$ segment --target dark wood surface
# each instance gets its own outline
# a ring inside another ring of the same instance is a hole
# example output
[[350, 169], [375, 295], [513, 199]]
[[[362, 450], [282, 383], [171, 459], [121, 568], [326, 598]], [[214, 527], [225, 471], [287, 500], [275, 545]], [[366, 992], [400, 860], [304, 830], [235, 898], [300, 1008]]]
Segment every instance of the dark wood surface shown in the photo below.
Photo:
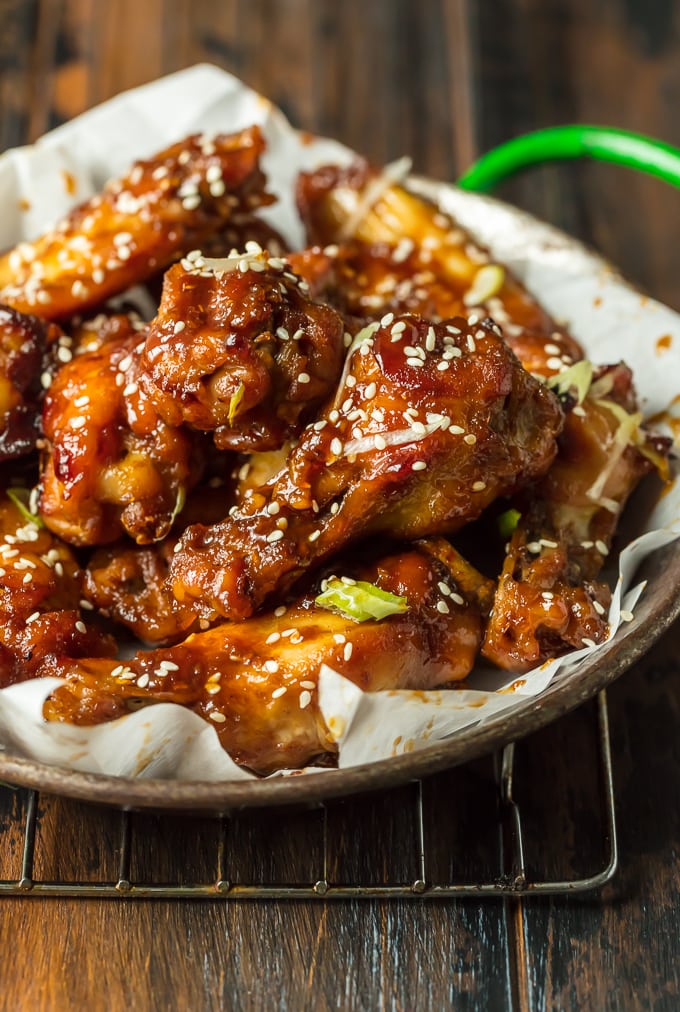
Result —
[[[475, 1009], [502, 1008], [674, 1010], [680, 1005], [678, 960], [680, 801], [680, 631], [677, 627], [609, 692], [622, 869], [599, 895], [526, 901], [264, 903], [0, 899], [1, 1007], [9, 1009]], [[410, 152], [418, 172], [451, 180], [481, 151], [524, 129], [568, 121], [602, 122], [648, 132], [680, 146], [680, 7], [672, 0], [135, 0], [0, 0], [0, 149], [33, 139], [49, 128], [118, 91], [203, 60], [228, 68], [280, 104], [298, 126], [337, 137], [379, 162]], [[548, 167], [505, 187], [502, 195], [594, 244], [651, 293], [680, 310], [677, 274], [680, 197], [657, 182], [601, 165]], [[581, 874], [603, 861], [591, 710], [586, 708], [523, 742], [517, 757], [517, 789], [525, 821], [529, 868], [537, 875]], [[487, 875], [497, 851], [491, 759], [440, 776], [425, 785], [426, 824], [434, 877]], [[344, 803], [331, 809], [331, 877], [368, 881], [415, 877], [412, 788]], [[40, 878], [116, 878], [118, 815], [100, 809], [41, 798], [36, 873]], [[233, 877], [289, 881], [315, 874], [319, 858], [318, 812], [240, 816], [230, 827], [226, 859]], [[158, 881], [195, 880], [215, 875], [216, 823], [140, 817], [134, 823], [132, 873]], [[18, 874], [24, 794], [0, 791], [0, 878]]]

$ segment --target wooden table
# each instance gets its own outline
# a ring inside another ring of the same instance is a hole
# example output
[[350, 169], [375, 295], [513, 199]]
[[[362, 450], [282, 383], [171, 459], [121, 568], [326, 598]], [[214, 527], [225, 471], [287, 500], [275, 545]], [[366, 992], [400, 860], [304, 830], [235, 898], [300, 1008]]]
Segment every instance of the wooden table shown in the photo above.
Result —
[[[269, 902], [1, 899], [2, 1007], [6, 1009], [351, 1009], [500, 1008], [677, 1009], [680, 999], [678, 964], [680, 798], [678, 626], [609, 692], [621, 847], [621, 870], [599, 896], [519, 901]], [[302, 0], [0, 0], [0, 149], [33, 139], [49, 128], [120, 90], [203, 60], [225, 67], [278, 102], [298, 126], [341, 139], [379, 162], [410, 152], [417, 172], [451, 180], [481, 151], [525, 129], [568, 121], [602, 122], [647, 132], [680, 146], [680, 19], [677, 3], [628, 0]], [[505, 187], [502, 195], [594, 244], [652, 294], [680, 310], [677, 276], [680, 197], [659, 183], [608, 167], [584, 164], [545, 169]], [[591, 712], [588, 707], [529, 739], [519, 750], [518, 774], [531, 862], [548, 874], [597, 866], [601, 858]], [[410, 787], [382, 797], [348, 802], [333, 810], [334, 866], [330, 872], [363, 877], [412, 874]], [[41, 798], [37, 876], [115, 877], [117, 815], [86, 806]], [[489, 762], [479, 762], [425, 784], [426, 796], [451, 809], [447, 820], [430, 826], [446, 873], [473, 875], [496, 844], [484, 807], [493, 791]], [[239, 818], [229, 838], [229, 860], [245, 877], [296, 878], [313, 858], [308, 812]], [[216, 842], [214, 823], [138, 817], [132, 872], [165, 881], [209, 875]], [[16, 872], [24, 796], [2, 791], [0, 878]]]

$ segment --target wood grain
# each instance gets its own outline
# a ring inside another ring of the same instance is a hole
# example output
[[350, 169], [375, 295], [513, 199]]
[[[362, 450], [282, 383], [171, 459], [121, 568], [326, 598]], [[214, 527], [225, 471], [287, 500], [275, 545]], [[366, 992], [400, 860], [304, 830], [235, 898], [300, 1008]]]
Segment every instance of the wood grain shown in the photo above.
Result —
[[[0, 945], [9, 956], [3, 974], [3, 1007], [37, 1009], [455, 1009], [536, 1008], [676, 1009], [680, 992], [676, 960], [680, 792], [678, 628], [610, 692], [623, 869], [603, 896], [508, 903], [269, 903], [1, 900]], [[450, 180], [479, 152], [521, 131], [558, 122], [595, 121], [641, 130], [680, 145], [680, 8], [670, 0], [649, 4], [641, 0], [322, 0], [117, 0], [0, 0], [0, 149], [24, 142], [121, 90], [203, 60], [225, 67], [276, 101], [299, 127], [337, 137], [380, 163], [408, 152], [417, 171]], [[549, 167], [506, 186], [506, 196], [599, 247], [653, 294], [680, 309], [677, 275], [678, 197], [658, 182], [600, 165]], [[522, 743], [517, 754], [518, 788], [528, 842], [528, 865], [534, 874], [578, 874], [602, 861], [591, 710], [583, 710]], [[498, 858], [495, 789], [490, 759], [438, 776], [424, 786], [431, 879], [485, 874]], [[330, 873], [335, 880], [371, 881], [413, 877], [415, 828], [409, 787], [382, 797], [341, 802], [330, 809]], [[233, 879], [294, 881], [319, 872], [319, 812], [239, 815], [228, 827], [226, 867]], [[45, 797], [41, 802], [35, 874], [43, 878], [115, 879], [119, 853], [118, 814]], [[133, 817], [132, 875], [157, 881], [198, 880], [215, 874], [216, 823]], [[18, 875], [24, 795], [0, 790], [0, 877]]]

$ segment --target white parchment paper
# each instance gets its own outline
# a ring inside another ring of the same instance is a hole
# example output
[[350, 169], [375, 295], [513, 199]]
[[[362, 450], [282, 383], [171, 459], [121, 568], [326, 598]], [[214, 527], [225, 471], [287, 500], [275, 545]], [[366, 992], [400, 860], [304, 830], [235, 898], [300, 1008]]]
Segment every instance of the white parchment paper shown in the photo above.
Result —
[[[123, 94], [46, 135], [34, 145], [0, 155], [0, 249], [33, 237], [136, 160], [150, 155], [189, 133], [231, 132], [254, 123], [262, 126], [268, 145], [264, 167], [278, 201], [266, 214], [294, 248], [304, 241], [293, 198], [297, 172], [329, 162], [348, 162], [353, 154], [334, 140], [302, 138], [270, 102], [218, 68], [201, 65]], [[646, 414], [672, 409], [680, 385], [680, 316], [632, 289], [597, 257], [566, 236], [507, 205], [442, 184], [413, 181], [491, 250], [494, 257], [510, 266], [555, 317], [566, 323], [596, 363], [626, 361], [632, 368]], [[52, 678], [22, 683], [0, 691], [0, 746], [35, 759], [84, 771], [130, 776], [222, 781], [251, 777], [222, 750], [213, 726], [175, 704], [155, 704], [105, 725], [86, 729], [44, 722], [41, 705], [57, 683]], [[543, 692], [553, 678], [569, 677], [599, 647], [585, 648], [544, 665], [518, 680], [504, 673], [476, 670], [461, 689], [419, 693], [396, 691], [365, 694], [338, 672], [324, 666], [319, 675], [319, 704], [329, 726], [336, 728], [341, 768], [422, 748]], [[612, 637], [644, 589], [632, 581], [641, 559], [680, 536], [680, 481], [649, 510], [633, 520], [637, 538], [622, 551], [610, 618]], [[657, 339], [670, 336], [663, 353]]]

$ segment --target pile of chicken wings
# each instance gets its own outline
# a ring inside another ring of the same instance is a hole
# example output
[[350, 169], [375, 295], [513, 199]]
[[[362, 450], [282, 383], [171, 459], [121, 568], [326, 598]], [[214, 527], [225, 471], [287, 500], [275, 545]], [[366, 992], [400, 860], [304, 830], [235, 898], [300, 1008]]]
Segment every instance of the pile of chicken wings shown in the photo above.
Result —
[[[0, 257], [0, 685], [47, 675], [65, 679], [44, 705], [45, 719], [95, 725], [157, 702], [179, 702], [211, 722], [231, 757], [259, 773], [335, 761], [337, 729], [327, 727], [318, 702], [319, 671], [325, 663], [367, 691], [435, 688], [465, 680], [479, 656], [508, 671], [523, 672], [562, 652], [606, 639], [610, 589], [600, 578], [626, 500], [647, 471], [666, 476], [667, 442], [644, 429], [626, 364], [595, 365], [520, 283], [441, 210], [362, 160], [300, 175], [296, 197], [309, 245], [293, 252], [257, 212], [273, 202], [262, 170], [263, 136], [254, 126], [232, 135], [192, 136], [134, 167], [35, 241], [23, 242]], [[140, 286], [156, 314], [148, 320], [134, 308]], [[122, 643], [147, 644], [117, 655]]]

